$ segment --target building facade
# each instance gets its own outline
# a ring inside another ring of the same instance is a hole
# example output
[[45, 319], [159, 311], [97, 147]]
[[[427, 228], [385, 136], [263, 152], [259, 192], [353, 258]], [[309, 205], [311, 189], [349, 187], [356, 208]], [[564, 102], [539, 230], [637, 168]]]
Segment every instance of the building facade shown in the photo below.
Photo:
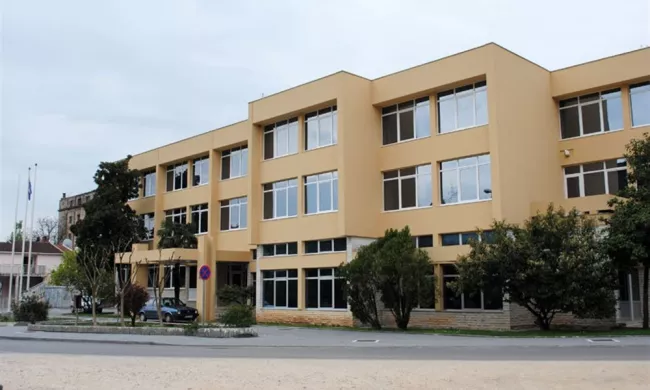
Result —
[[85, 216], [84, 204], [94, 197], [95, 191], [91, 191], [85, 193], [69, 196], [65, 193], [62, 194], [62, 198], [60, 200], [58, 214], [59, 212], [59, 235], [61, 243], [66, 239], [70, 239], [74, 248], [75, 243], [75, 237], [70, 228], [77, 222], [84, 218]]
[[[198, 249], [173, 251], [184, 263], [183, 296], [211, 319], [220, 306], [215, 292], [226, 284], [255, 284], [257, 321], [352, 325], [354, 321], [342, 293], [342, 283], [333, 272], [340, 264], [351, 260], [359, 247], [382, 235], [386, 229], [409, 226], [418, 246], [429, 252], [437, 287], [412, 315], [412, 326], [459, 328], [510, 328], [532, 323], [526, 313], [503, 302], [500, 296], [484, 291], [455, 296], [444, 284], [455, 277], [454, 259], [470, 250], [467, 242], [478, 229], [488, 229], [494, 219], [520, 223], [552, 202], [567, 209], [574, 208], [595, 216], [608, 212], [607, 200], [626, 182], [625, 144], [650, 129], [650, 52], [648, 48], [551, 72], [497, 45], [487, 45], [373, 80], [342, 71], [249, 103], [249, 117], [243, 121], [134, 156], [129, 164], [143, 173], [140, 197], [130, 202], [151, 230], [151, 238], [165, 218], [194, 224], [199, 240]], [[127, 260], [142, 270], [134, 277], [147, 284], [147, 270], [172, 252], [158, 253], [152, 241], [135, 245]], [[214, 273], [206, 283], [197, 278], [196, 269], [208, 264]], [[636, 304], [628, 295], [630, 308]]]

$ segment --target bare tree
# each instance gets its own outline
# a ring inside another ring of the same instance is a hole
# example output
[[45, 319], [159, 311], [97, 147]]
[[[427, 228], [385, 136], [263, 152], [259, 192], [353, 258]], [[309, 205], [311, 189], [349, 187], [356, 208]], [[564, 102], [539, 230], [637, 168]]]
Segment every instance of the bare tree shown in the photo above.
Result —
[[125, 326], [124, 308], [125, 302], [125, 296], [130, 287], [134, 284], [141, 266], [145, 262], [141, 260], [132, 263], [132, 253], [130, 251], [126, 262], [124, 262], [125, 252], [118, 252], [117, 255], [118, 261], [116, 265], [117, 281], [118, 282], [116, 286], [117, 294], [119, 298], [119, 303], [120, 319], [122, 326]]
[[162, 310], [162, 300], [166, 285], [167, 278], [172, 276], [166, 272], [166, 268], [171, 268], [174, 264], [180, 261], [180, 256], [176, 257], [173, 251], [168, 258], [163, 259], [163, 249], [159, 249], [159, 260], [152, 262], [147, 259], [143, 260], [148, 267], [152, 265], [155, 266], [154, 271], [149, 274], [149, 281], [153, 290], [154, 298], [156, 304], [157, 316], [160, 324], [162, 325], [163, 321]]
[[39, 238], [43, 237], [47, 237], [50, 242], [54, 244], [58, 243], [61, 238], [58, 237], [59, 233], [59, 225], [58, 220], [54, 217], [45, 217], [41, 218], [38, 218], [36, 227], [34, 232]]
[[84, 247], [78, 254], [79, 266], [81, 270], [81, 274], [87, 285], [90, 291], [93, 326], [97, 326], [97, 316], [96, 309], [98, 298], [114, 292], [114, 279], [112, 263], [114, 260], [108, 251], [103, 247]]

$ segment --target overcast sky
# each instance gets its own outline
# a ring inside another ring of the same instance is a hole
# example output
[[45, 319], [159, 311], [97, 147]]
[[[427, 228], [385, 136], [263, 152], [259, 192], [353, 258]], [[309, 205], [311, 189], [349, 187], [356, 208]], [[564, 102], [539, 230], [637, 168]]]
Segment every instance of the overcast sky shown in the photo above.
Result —
[[[371, 79], [493, 41], [551, 70], [650, 45], [650, 0], [515, 1], [390, 1], [386, 0], [284, 1], [169, 1], [6, 0], [2, 1], [2, 47], [0, 240], [4, 240], [12, 229], [18, 176], [22, 175], [21, 198], [25, 196], [27, 167], [37, 161], [39, 167], [36, 194], [36, 217], [56, 216], [61, 193], [75, 194], [93, 189], [92, 177], [98, 163], [144, 151], [247, 118], [247, 102], [343, 69]], [[18, 219], [23, 219], [24, 205], [22, 198]]]

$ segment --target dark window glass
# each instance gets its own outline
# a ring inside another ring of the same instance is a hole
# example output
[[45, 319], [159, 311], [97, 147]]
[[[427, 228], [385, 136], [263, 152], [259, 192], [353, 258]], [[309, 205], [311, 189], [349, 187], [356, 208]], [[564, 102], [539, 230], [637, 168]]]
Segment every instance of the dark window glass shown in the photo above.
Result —
[[404, 141], [405, 140], [413, 139], [415, 135], [414, 132], [414, 114], [412, 111], [410, 111], [399, 113], [400, 119], [400, 140]]
[[494, 287], [490, 287], [485, 289], [483, 293], [484, 307], [485, 310], [503, 310], [503, 304], [502, 293], [500, 289]]
[[320, 301], [320, 307], [327, 308], [333, 308], [333, 280], [329, 279], [330, 280], [320, 280], [320, 295], [319, 299]]
[[263, 283], [263, 306], [273, 306], [275, 305], [274, 294], [274, 281], [272, 280], [264, 280]]
[[263, 213], [264, 215], [264, 219], [272, 219], [274, 215], [273, 208], [273, 192], [264, 192], [264, 209]]
[[278, 307], [282, 307], [287, 306], [287, 281], [282, 280], [278, 280], [277, 282], [276, 280], [276, 300], [275, 305]]
[[571, 107], [573, 108], [564, 109], [560, 110], [561, 130], [562, 138], [569, 138], [576, 137], [580, 136], [580, 128], [578, 107]]
[[345, 281], [342, 279], [334, 279], [334, 307], [338, 309], [347, 309], [347, 299], [345, 295]]
[[584, 192], [585, 196], [597, 195], [601, 194], [605, 194], [605, 177], [603, 172], [596, 172], [592, 173], [584, 174], [583, 180], [584, 184]]
[[579, 177], [571, 177], [566, 179], [567, 193], [567, 197], [569, 198], [580, 197], [580, 190]]
[[272, 132], [268, 132], [264, 134], [264, 159], [270, 159], [274, 157], [273, 155], [274, 149], [274, 133]]
[[589, 105], [581, 106], [582, 118], [582, 122], [583, 134], [589, 134], [596, 133], [601, 131], [601, 126], [600, 109], [598, 104], [591, 104]]
[[495, 240], [495, 236], [493, 231], [489, 230], [485, 231], [483, 231], [482, 233], [481, 240], [489, 244], [493, 244]]
[[205, 212], [200, 213], [200, 233], [204, 233], [208, 231], [208, 213], [207, 211]]
[[332, 240], [321, 240], [319, 246], [320, 244], [320, 252], [331, 252], [333, 248], [333, 245]]
[[603, 162], [597, 162], [593, 163], [583, 164], [583, 171], [586, 172], [601, 170], [603, 169]]
[[627, 187], [627, 170], [620, 170], [622, 171], [607, 172], [608, 178], [609, 193], [615, 195], [623, 188]]
[[416, 206], [416, 178], [409, 178], [407, 179], [403, 179], [401, 183], [402, 197], [402, 208], [408, 208]]
[[346, 238], [336, 238], [338, 239], [334, 239], [334, 251], [345, 251], [346, 249]]
[[458, 295], [448, 286], [448, 282], [453, 282], [456, 278], [452, 277], [444, 277], [443, 280], [444, 285], [443, 286], [443, 297], [444, 309], [462, 309], [462, 303], [460, 295]]
[[397, 142], [397, 115], [387, 115], [382, 118], [383, 134], [383, 144], [385, 145], [395, 143]]
[[445, 234], [441, 235], [441, 242], [442, 246], [447, 246], [460, 245], [460, 239], [459, 234]]
[[461, 236], [461, 244], [464, 245], [468, 245], [471, 239], [472, 240], [478, 240], [478, 234], [474, 232], [470, 232], [472, 233], [462, 233]]
[[308, 308], [318, 308], [318, 279], [308, 279], [306, 282], [306, 304]]
[[169, 170], [167, 171], [166, 180], [166, 191], [173, 191], [174, 185], [174, 172], [173, 170]]
[[297, 307], [298, 291], [297, 280], [289, 280], [288, 283], [288, 307], [295, 308]]
[[293, 255], [297, 254], [297, 242], [292, 242], [288, 243], [288, 254]]
[[263, 252], [263, 256], [274, 256], [274, 245], [270, 244], [268, 244], [262, 246]]
[[435, 287], [434, 278], [433, 267], [431, 267], [427, 279], [426, 284], [419, 286], [418, 299], [418, 303], [420, 308], [425, 309], [435, 309]]
[[254, 260], [258, 259], [257, 258], [257, 250], [253, 249], [251, 251], [251, 258]]
[[319, 275], [319, 270], [317, 269], [307, 269], [306, 271], [305, 269], [306, 275], [306, 277], [318, 277]]
[[418, 247], [422, 248], [427, 247], [433, 247], [433, 236], [431, 235], [424, 235], [418, 237]]
[[399, 209], [399, 199], [398, 180], [384, 181], [384, 210], [388, 211], [391, 210], [395, 210]]
[[296, 278], [297, 276], [297, 270], [295, 269], [292, 269], [288, 270], [288, 277], [291, 278]]
[[279, 271], [275, 271], [275, 274], [276, 278], [283, 278], [287, 276], [287, 270], [277, 270]]
[[305, 244], [305, 253], [318, 253], [318, 241], [306, 241]]
[[464, 293], [464, 309], [481, 309], [481, 296], [480, 289], [479, 291], [465, 292]]
[[222, 173], [221, 177], [222, 179], [226, 179], [230, 178], [230, 156], [224, 156], [222, 159]]
[[287, 245], [285, 244], [276, 244], [275, 248], [276, 254], [277, 255], [286, 255], [287, 253]]
[[[223, 230], [229, 230], [230, 212], [230, 208], [228, 207], [221, 207], [220, 209], [221, 213], [220, 220], [220, 229]], [[228, 201], [224, 201], [223, 200], [222, 205], [230, 203]]]
[[197, 288], [197, 266], [190, 266], [189, 269], [189, 288]]
[[580, 173], [580, 166], [570, 166], [564, 168], [565, 172], [565, 174], [576, 174]]

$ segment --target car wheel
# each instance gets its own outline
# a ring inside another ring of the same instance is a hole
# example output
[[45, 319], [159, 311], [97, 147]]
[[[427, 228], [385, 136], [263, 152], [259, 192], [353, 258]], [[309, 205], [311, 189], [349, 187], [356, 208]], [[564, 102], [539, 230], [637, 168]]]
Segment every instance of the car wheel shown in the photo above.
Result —
[[144, 313], [140, 313], [139, 315], [140, 321], [145, 322], [146, 322], [147, 319]]
[[172, 316], [168, 313], [164, 315], [164, 322], [171, 323], [172, 321]]

